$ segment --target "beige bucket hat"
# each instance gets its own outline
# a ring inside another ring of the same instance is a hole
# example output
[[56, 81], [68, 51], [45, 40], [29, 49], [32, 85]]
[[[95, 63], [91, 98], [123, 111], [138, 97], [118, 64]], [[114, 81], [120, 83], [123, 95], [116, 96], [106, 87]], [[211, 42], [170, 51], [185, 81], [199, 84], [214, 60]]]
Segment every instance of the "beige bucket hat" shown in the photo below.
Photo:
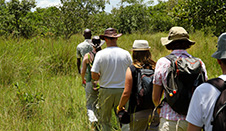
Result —
[[132, 49], [134, 51], [140, 51], [149, 50], [150, 48], [147, 40], [135, 40], [133, 44]]
[[182, 27], [174, 26], [176, 27], [172, 27], [169, 31], [168, 37], [162, 37], [161, 40], [162, 45], [164, 45], [164, 46], [169, 44], [174, 41], [179, 40], [186, 40], [190, 42], [192, 46], [193, 44], [194, 46], [195, 42], [189, 39], [189, 35], [187, 31]]

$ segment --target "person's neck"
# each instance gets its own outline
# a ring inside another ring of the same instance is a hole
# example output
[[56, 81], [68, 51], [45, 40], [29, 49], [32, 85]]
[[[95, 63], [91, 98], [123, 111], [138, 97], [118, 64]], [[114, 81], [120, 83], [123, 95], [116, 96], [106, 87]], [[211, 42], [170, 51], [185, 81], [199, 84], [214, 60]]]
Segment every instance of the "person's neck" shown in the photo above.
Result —
[[93, 49], [92, 52], [95, 53], [96, 53], [96, 49]]
[[226, 70], [222, 70], [224, 76], [225, 74], [226, 76]]
[[107, 43], [107, 47], [117, 47], [117, 43]]

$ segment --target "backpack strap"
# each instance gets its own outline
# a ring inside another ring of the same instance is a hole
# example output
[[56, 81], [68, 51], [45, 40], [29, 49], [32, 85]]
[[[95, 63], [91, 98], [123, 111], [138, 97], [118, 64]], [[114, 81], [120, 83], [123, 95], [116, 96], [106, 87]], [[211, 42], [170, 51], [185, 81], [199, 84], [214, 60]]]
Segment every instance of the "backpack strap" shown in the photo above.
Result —
[[225, 83], [223, 79], [219, 78], [214, 78], [209, 80], [206, 82], [212, 85], [218, 89], [218, 90], [222, 92], [225, 88], [226, 89]]
[[171, 63], [172, 64], [173, 63], [176, 58], [177, 60], [177, 56], [174, 54], [172, 53], [164, 57], [167, 58]]
[[[165, 56], [165, 58], [166, 58], [171, 62], [170, 66], [172, 67], [169, 67], [176, 70], [176, 66], [175, 68], [176, 64], [175, 66], [175, 61], [177, 58], [178, 57], [174, 54], [172, 53], [169, 55]], [[171, 89], [169, 87], [168, 89], [168, 84], [165, 88], [164, 86], [165, 91], [169, 94], [170, 94], [169, 90]], [[173, 78], [174, 76], [174, 75], [172, 72], [170, 77], [169, 75], [169, 77]], [[164, 100], [165, 101], [166, 101], [165, 97]], [[176, 83], [171, 83], [174, 84], [175, 84]], [[164, 101], [160, 102], [162, 103]], [[174, 85], [172, 86], [175, 87]], [[161, 105], [163, 104], [159, 104]], [[168, 71], [168, 73], [169, 73], [169, 72]], [[173, 88], [173, 90], [174, 90], [174, 89]]]
[[[226, 84], [224, 80], [220, 78], [214, 78], [209, 80], [206, 82], [212, 85], [218, 89], [221, 93], [226, 89]], [[214, 114], [213, 112], [213, 121], [211, 123], [212, 126], [214, 124], [217, 117], [222, 110], [226, 107], [226, 102], [220, 109], [216, 111], [216, 110], [214, 107], [214, 112], [217, 112]], [[217, 102], [220, 97], [220, 94], [216, 102], [217, 105]]]
[[[137, 82], [137, 69], [133, 64], [131, 65], [130, 66], [130, 67], [133, 79], [133, 83], [136, 79]], [[133, 88], [132, 91], [132, 92], [136, 92]]]
[[[174, 54], [172, 53], [166, 56], [165, 57], [172, 62], [173, 60], [179, 58]], [[188, 57], [197, 58], [190, 55], [183, 53], [179, 56], [179, 57], [183, 55], [184, 55]]]
[[136, 92], [136, 99], [138, 99], [138, 93], [141, 88], [138, 87], [142, 87], [138, 85], [141, 84], [141, 78], [140, 80], [141, 76], [141, 72], [140, 67], [139, 65], [134, 65], [134, 64], [130, 67], [133, 67], [131, 69], [133, 70], [131, 70], [134, 74], [135, 78], [133, 78], [137, 80], [136, 88], [137, 86], [136, 90], [137, 94]]
[[88, 63], [90, 66], [91, 67], [92, 67], [95, 55], [97, 54], [92, 51], [88, 53]]

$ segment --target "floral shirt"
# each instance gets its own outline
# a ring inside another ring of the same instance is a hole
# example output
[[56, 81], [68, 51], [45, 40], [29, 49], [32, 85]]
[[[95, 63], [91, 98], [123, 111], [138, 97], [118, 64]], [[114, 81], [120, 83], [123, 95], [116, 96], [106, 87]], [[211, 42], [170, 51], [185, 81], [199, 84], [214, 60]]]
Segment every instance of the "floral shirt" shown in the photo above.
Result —
[[[168, 74], [167, 70], [170, 66], [171, 63], [167, 58], [163, 57], [157, 61], [155, 71], [153, 83], [160, 86], [166, 86], [167, 84], [167, 74]], [[160, 117], [162, 117], [169, 120], [185, 120], [185, 117], [187, 116], [181, 115], [177, 113], [165, 102], [162, 108], [161, 107]], [[175, 50], [171, 53], [179, 57], [183, 57], [185, 58], [192, 55], [188, 54], [186, 50]], [[207, 79], [207, 74], [205, 66], [203, 62], [202, 63], [202, 67], [205, 73], [206, 81]]]

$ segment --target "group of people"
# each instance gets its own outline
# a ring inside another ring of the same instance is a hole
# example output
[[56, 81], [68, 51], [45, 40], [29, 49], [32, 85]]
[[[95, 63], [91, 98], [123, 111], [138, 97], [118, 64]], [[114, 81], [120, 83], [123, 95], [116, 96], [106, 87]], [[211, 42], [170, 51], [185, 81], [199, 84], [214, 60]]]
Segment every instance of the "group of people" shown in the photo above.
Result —
[[[132, 58], [129, 52], [117, 46], [117, 40], [122, 34], [117, 32], [117, 30], [113, 28], [107, 28], [102, 36], [92, 36], [91, 29], [86, 29], [83, 35], [86, 40], [77, 46], [77, 60], [78, 72], [81, 73], [82, 79], [82, 83], [85, 84], [87, 115], [94, 131], [96, 127], [100, 130], [107, 131], [111, 131], [111, 124], [112, 108], [116, 115], [123, 110], [129, 110], [131, 120], [129, 124], [121, 124], [122, 131], [135, 131], [146, 130], [148, 125], [149, 120], [148, 115], [152, 114], [152, 110], [139, 108], [136, 107], [136, 98], [135, 94], [137, 86], [136, 74], [136, 70], [145, 66], [145, 68], [153, 69], [154, 73], [152, 99], [155, 106], [162, 106], [158, 112], [160, 119], [159, 126], [149, 129], [155, 131], [159, 130], [162, 131], [200, 131], [203, 127], [207, 131], [211, 131], [212, 127], [211, 122], [215, 103], [220, 93], [212, 84], [204, 83], [198, 86], [193, 93], [187, 115], [183, 115], [173, 110], [167, 102], [161, 103], [162, 99], [166, 95], [164, 91], [164, 87], [167, 86], [167, 74], [172, 62], [165, 57], [160, 58], [156, 63], [152, 58], [149, 44], [147, 40], [135, 40], [132, 47]], [[161, 37], [161, 43], [177, 57], [187, 58], [185, 57], [193, 57], [186, 50], [196, 43], [189, 39], [189, 33], [182, 27], [175, 26], [170, 29], [167, 37]], [[226, 72], [226, 33], [223, 33], [218, 40], [218, 50], [211, 56], [217, 59], [217, 61], [221, 68], [223, 75], [219, 76], [221, 79], [226, 80], [226, 76], [224, 75]], [[201, 67], [205, 74], [205, 80], [208, 80], [207, 73], [204, 62], [200, 59], [202, 64]], [[101, 47], [106, 42], [107, 47], [101, 51]], [[82, 65], [82, 69], [80, 72], [80, 65]]]

